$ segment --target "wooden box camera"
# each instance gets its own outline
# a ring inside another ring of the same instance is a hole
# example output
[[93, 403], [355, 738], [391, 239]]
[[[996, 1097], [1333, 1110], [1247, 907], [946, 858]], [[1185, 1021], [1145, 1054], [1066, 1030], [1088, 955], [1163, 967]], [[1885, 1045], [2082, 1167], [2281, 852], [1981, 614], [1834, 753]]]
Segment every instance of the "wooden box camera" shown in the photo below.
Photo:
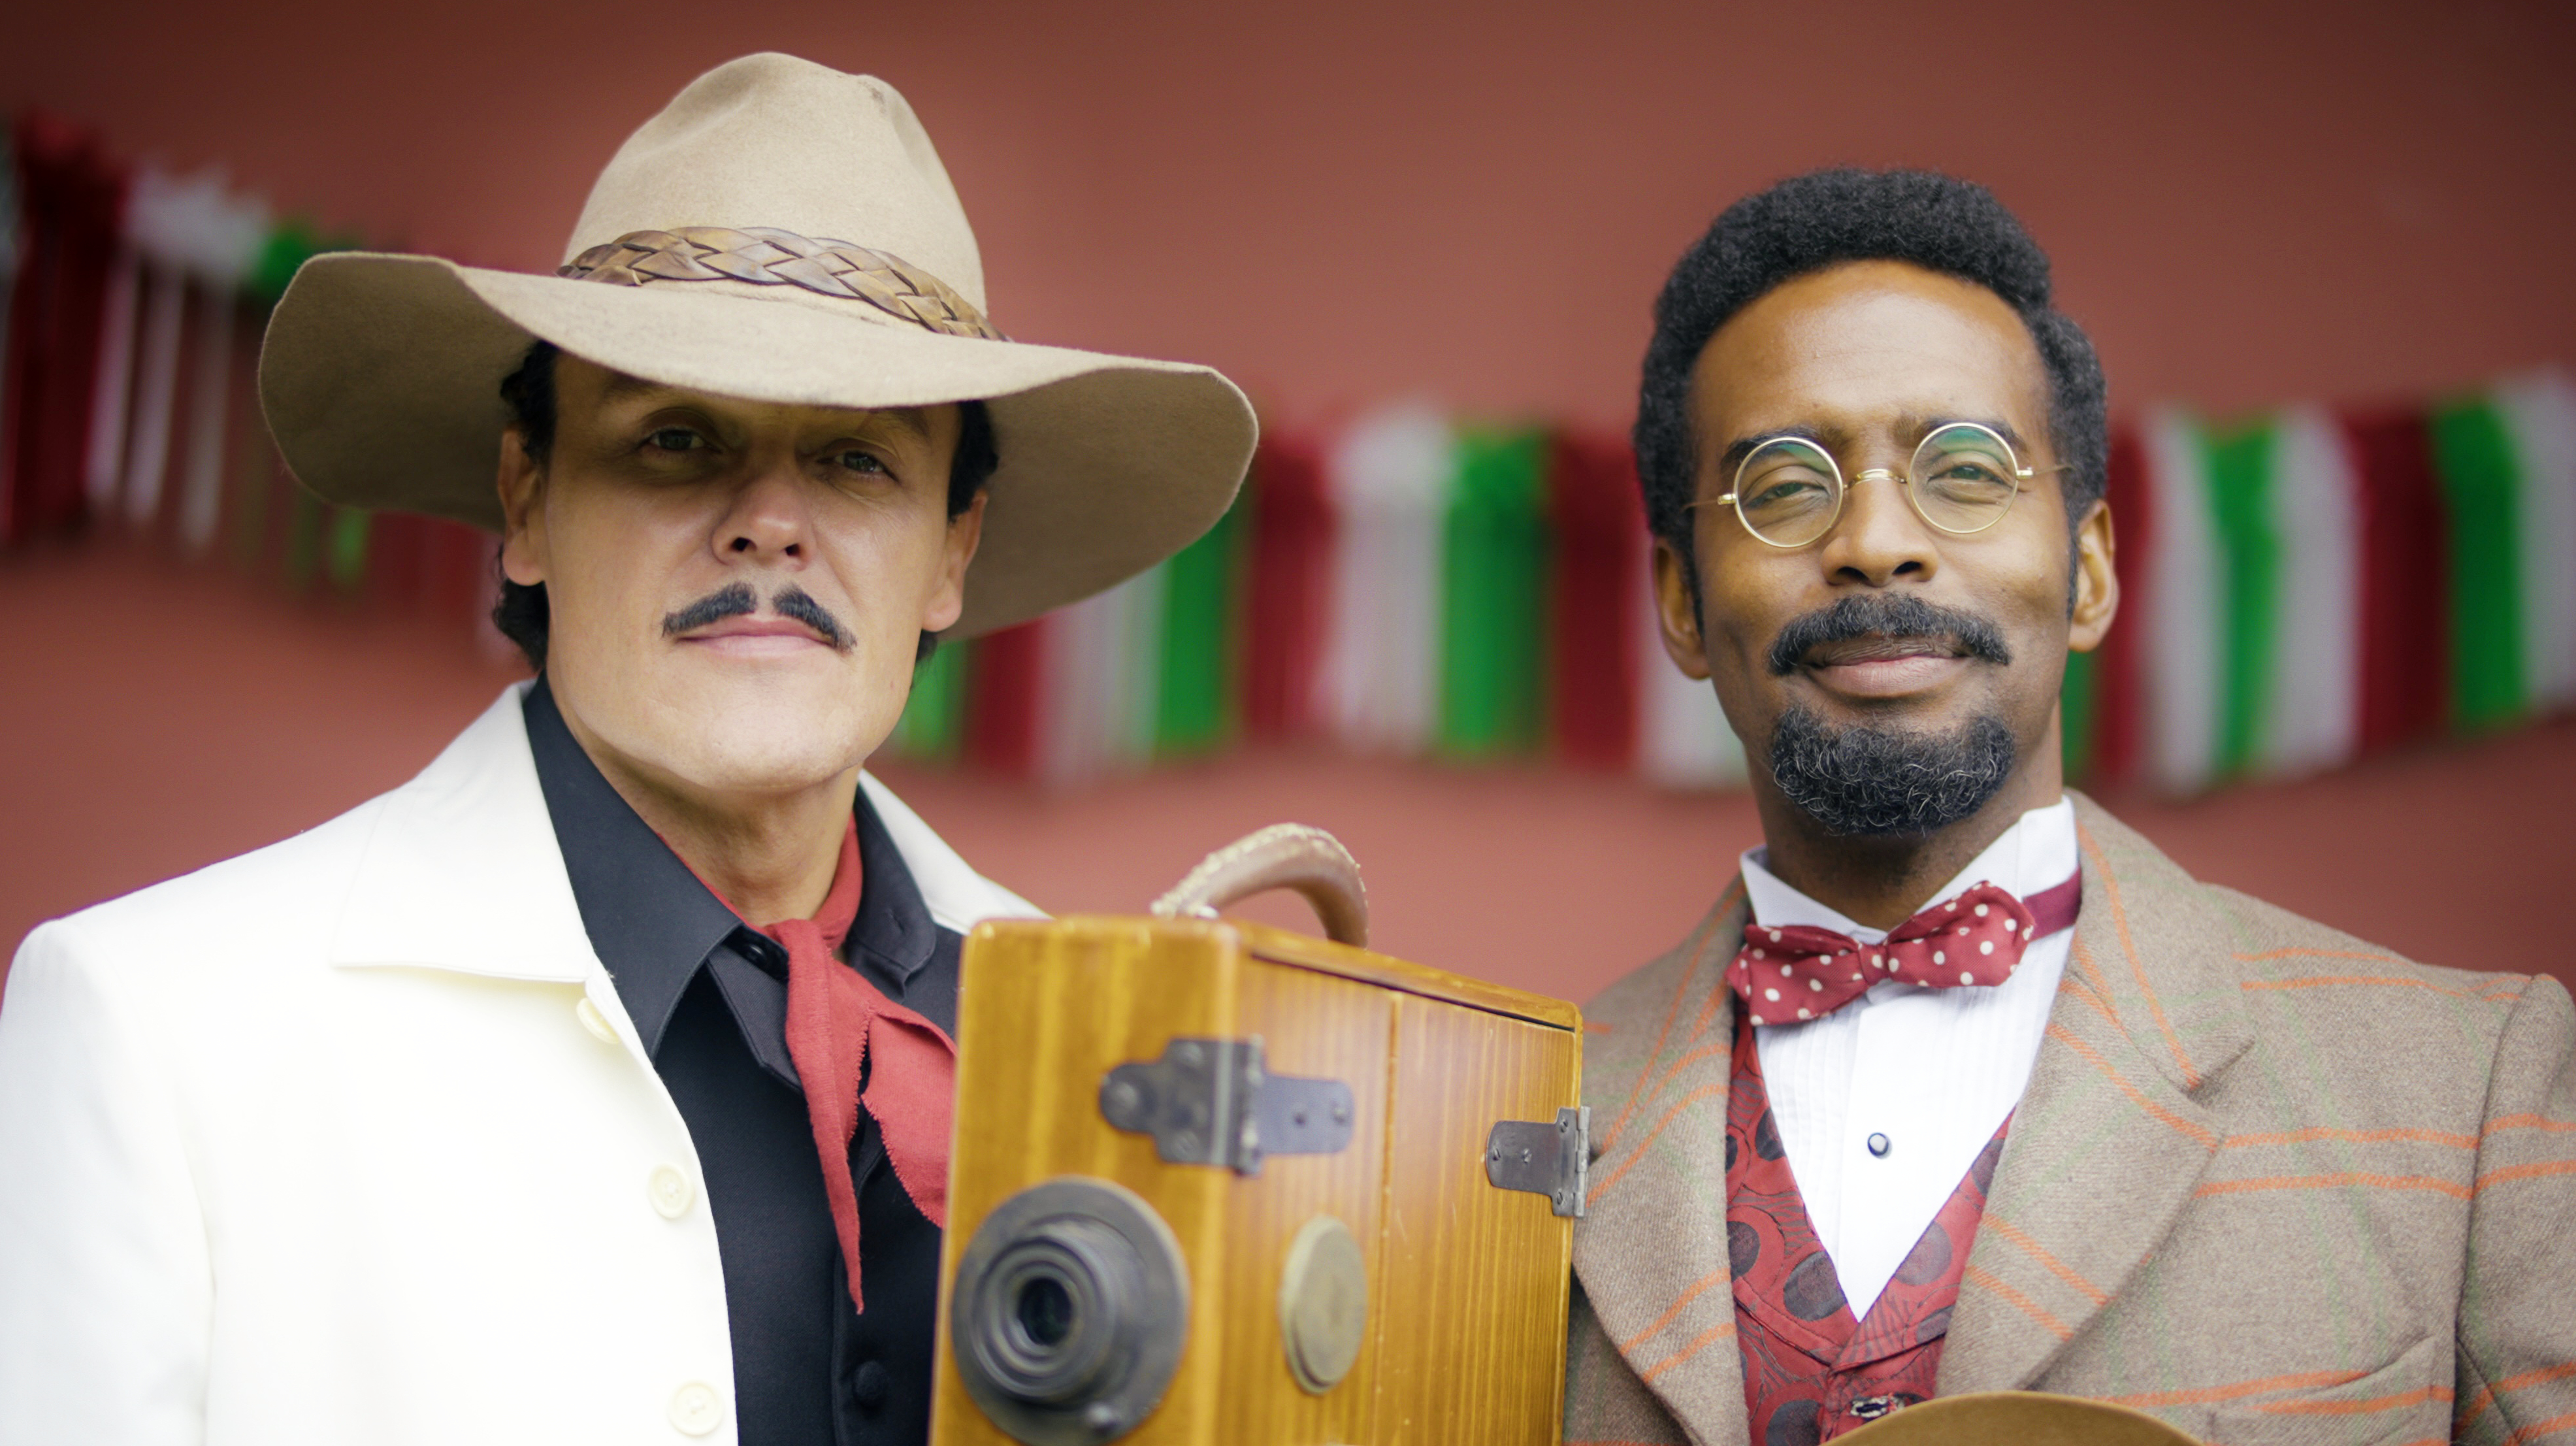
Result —
[[1270, 830], [1215, 858], [1150, 916], [984, 924], [967, 942], [962, 970], [957, 1101], [933, 1430], [934, 1446], [1181, 1446], [1396, 1446], [1401, 1443], [1550, 1446], [1560, 1438], [1572, 1219], [1581, 1207], [1588, 1130], [1579, 1103], [1581, 1017], [1573, 1006], [1288, 931], [1213, 917], [1212, 905], [1282, 882], [1309, 892], [1339, 936], [1364, 936], [1355, 880], [1314, 862], [1330, 841], [1308, 830]]

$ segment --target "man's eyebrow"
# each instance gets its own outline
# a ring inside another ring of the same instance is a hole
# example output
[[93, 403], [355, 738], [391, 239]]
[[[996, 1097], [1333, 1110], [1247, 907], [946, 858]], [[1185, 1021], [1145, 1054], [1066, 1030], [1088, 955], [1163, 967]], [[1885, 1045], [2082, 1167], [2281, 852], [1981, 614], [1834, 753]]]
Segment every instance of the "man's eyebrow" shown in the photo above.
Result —
[[[620, 400], [636, 396], [667, 395], [689, 395], [686, 389], [611, 370], [603, 389], [603, 400]], [[926, 418], [926, 407], [888, 407], [865, 411], [864, 415], [871, 421], [882, 419], [926, 442], [934, 438]]]
[[2028, 454], [2029, 444], [2011, 423], [1998, 417], [1982, 417], [1941, 414], [1937, 415], [1909, 414], [1899, 419], [1902, 433], [1921, 439], [1940, 427], [1960, 423], [1970, 423], [1982, 426], [1998, 434], [2019, 454]]
[[[1839, 457], [1838, 447], [1847, 439], [1840, 428], [1822, 428], [1800, 424], [1788, 424], [1737, 437], [1718, 457], [1716, 467], [1720, 474], [1731, 474], [1757, 446], [1777, 438], [1796, 437], [1816, 444]], [[1998, 417], [1980, 417], [1943, 414], [1906, 414], [1898, 417], [1897, 430], [1900, 435], [1921, 439], [1940, 427], [1965, 422], [1984, 426], [2004, 438], [2017, 454], [2028, 454], [2029, 444], [2010, 422]]]
[[603, 399], [614, 400], [638, 394], [673, 392], [679, 389], [666, 384], [611, 370], [603, 389]]
[[1717, 459], [1717, 470], [1722, 474], [1731, 474], [1755, 448], [1766, 442], [1785, 437], [1793, 437], [1812, 442], [1830, 452], [1839, 433], [1799, 424], [1789, 424], [1738, 437], [1727, 446]]
[[914, 407], [890, 407], [868, 413], [871, 419], [882, 418], [910, 433], [918, 440], [926, 442], [932, 440], [931, 430], [925, 418], [926, 409]]

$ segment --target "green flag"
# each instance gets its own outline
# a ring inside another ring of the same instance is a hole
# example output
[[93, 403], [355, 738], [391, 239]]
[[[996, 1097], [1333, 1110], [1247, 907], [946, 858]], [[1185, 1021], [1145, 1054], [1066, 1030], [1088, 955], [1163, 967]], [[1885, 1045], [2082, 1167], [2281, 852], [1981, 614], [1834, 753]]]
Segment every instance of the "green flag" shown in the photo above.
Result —
[[2069, 651], [2061, 689], [2062, 764], [2064, 777], [2071, 782], [2083, 782], [2089, 774], [2094, 752], [2095, 732], [2098, 726], [2096, 653]]
[[1164, 755], [1201, 753], [1220, 745], [1233, 729], [1231, 702], [1239, 637], [1237, 581], [1249, 494], [1249, 485], [1211, 530], [1173, 557], [1166, 568], [1166, 593], [1159, 644], [1160, 680], [1155, 699], [1154, 752]]
[[2207, 442], [2207, 470], [2218, 549], [2224, 578], [2222, 601], [2220, 708], [2215, 770], [2220, 778], [2247, 774], [2260, 754], [2276, 662], [2282, 557], [2273, 493], [2274, 428], [2268, 420], [2225, 433], [2212, 433]]
[[2436, 466], [2449, 520], [2451, 717], [2455, 727], [2489, 729], [2516, 719], [2526, 711], [2518, 525], [2518, 461], [2501, 415], [2490, 400], [2482, 396], [2439, 407], [2430, 419]]
[[1543, 491], [1544, 434], [1521, 432], [1468, 432], [1461, 436], [1450, 502], [1444, 521], [1445, 565], [1439, 602], [1439, 748], [1453, 756], [1476, 757], [1529, 750], [1539, 741], [1543, 702], [1541, 660], [1545, 653], [1547, 554]]
[[905, 757], [927, 761], [946, 761], [956, 757], [962, 744], [972, 641], [962, 640], [944, 644], [917, 667], [905, 706], [889, 742], [894, 751]]

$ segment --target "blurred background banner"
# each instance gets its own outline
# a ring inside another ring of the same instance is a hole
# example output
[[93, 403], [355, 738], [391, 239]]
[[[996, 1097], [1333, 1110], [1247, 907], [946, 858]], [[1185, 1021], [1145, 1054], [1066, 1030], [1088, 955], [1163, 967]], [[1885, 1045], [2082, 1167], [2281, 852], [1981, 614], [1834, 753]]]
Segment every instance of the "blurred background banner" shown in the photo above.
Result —
[[[1709, 694], [1662, 658], [1626, 424], [1654, 291], [1675, 255], [1735, 195], [1819, 163], [1932, 165], [1992, 184], [2054, 255], [2062, 305], [2093, 331], [2112, 381], [2122, 617], [2104, 650], [2070, 660], [2064, 717], [2069, 769], [2199, 870], [2443, 963], [2562, 970], [2536, 924], [2574, 852], [2554, 839], [2575, 775], [2576, 573], [2576, 278], [2563, 256], [2576, 221], [2576, 106], [2548, 57], [2576, 53], [2569, 12], [2540, 4], [2347, 7], [2326, 27], [2304, 6], [1930, 6], [1288, 7], [772, 6], [738, 26], [624, 29], [539, 45], [528, 13], [475, 0], [414, 20], [291, 1], [244, 16], [109, 0], [6, 21], [0, 190], [0, 589], [13, 621], [0, 702], [0, 811], [14, 823], [0, 946], [38, 919], [309, 824], [407, 775], [511, 673], [490, 625], [491, 542], [450, 523], [322, 505], [285, 476], [259, 422], [254, 372], [265, 311], [306, 256], [366, 244], [541, 272], [615, 142], [699, 70], [770, 47], [893, 80], [925, 118], [979, 226], [998, 320], [1018, 337], [1211, 361], [1255, 393], [1267, 433], [1240, 501], [1205, 539], [1153, 571], [1081, 605], [933, 656], [882, 764], [987, 869], [1051, 907], [1133, 907], [1208, 847], [1276, 812], [1337, 828], [1406, 887], [1383, 898], [1393, 947], [1450, 966], [1578, 996], [1682, 932], [1753, 835], [1738, 747]], [[2473, 948], [2382, 901], [2430, 876], [2496, 905]], [[247, 760], [226, 740], [284, 718], [297, 756]], [[418, 709], [389, 730], [368, 709], [398, 695]], [[2428, 860], [2425, 842], [2454, 824], [2467, 844]], [[2391, 816], [2413, 787], [2442, 815]]]
[[[1362, 412], [1337, 429], [1274, 429], [1233, 509], [1191, 548], [1117, 588], [999, 637], [943, 646], [923, 668], [892, 752], [1064, 785], [1247, 742], [1322, 740], [1347, 749], [1460, 760], [1542, 757], [1688, 787], [1739, 785], [1744, 762], [1708, 690], [1664, 664], [1650, 595], [1650, 543], [1625, 439], [1572, 424], [1483, 424], [1413, 401]], [[2102, 787], [2144, 781], [2175, 792], [2328, 768], [2444, 732], [2492, 732], [2576, 700], [2576, 384], [2541, 370], [2400, 405], [2297, 405], [2216, 422], [2158, 405], [2114, 439], [2110, 485], [2127, 617], [2104, 651], [2070, 659], [2065, 734], [2071, 778]], [[160, 539], [174, 563], [218, 557], [293, 593], [323, 586], [480, 632], [492, 570], [490, 547], [452, 523], [328, 507], [298, 489], [266, 443], [253, 392], [263, 315], [302, 260], [327, 244], [206, 172], [187, 178], [115, 165], [85, 133], [37, 116], [15, 132], [16, 245], [5, 383], [12, 429], [1, 512], [10, 542], [111, 527]]]

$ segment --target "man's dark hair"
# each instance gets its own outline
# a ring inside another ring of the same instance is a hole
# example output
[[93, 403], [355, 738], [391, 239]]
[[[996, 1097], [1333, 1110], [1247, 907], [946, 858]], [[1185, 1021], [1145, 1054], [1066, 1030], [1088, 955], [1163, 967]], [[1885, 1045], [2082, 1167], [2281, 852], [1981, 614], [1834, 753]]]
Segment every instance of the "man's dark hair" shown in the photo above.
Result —
[[1903, 261], [1985, 287], [2015, 309], [2029, 330], [2050, 379], [2050, 437], [2060, 461], [2070, 465], [2062, 483], [2071, 521], [2104, 492], [2108, 451], [2105, 381], [2093, 346], [2078, 324], [2052, 307], [2049, 259], [2005, 206], [1983, 186], [1936, 172], [1829, 169], [1792, 178], [1731, 204], [1677, 264], [1655, 304], [1655, 331], [1646, 354], [1633, 441], [1651, 531], [1693, 559], [1689, 512], [1697, 481], [1690, 395], [1697, 360], [1714, 333], [1747, 305], [1793, 278], [1847, 261]]
[[[540, 339], [529, 346], [520, 363], [500, 384], [500, 393], [532, 459], [542, 466], [550, 456], [557, 423], [556, 364], [561, 349]], [[967, 510], [998, 468], [998, 455], [987, 405], [979, 400], [960, 403], [961, 432], [950, 469], [946, 512], [952, 520]], [[535, 672], [544, 672], [551, 612], [544, 584], [522, 585], [503, 577], [492, 617], [495, 627], [524, 653]], [[915, 661], [926, 660], [937, 647], [936, 634], [921, 633]]]

